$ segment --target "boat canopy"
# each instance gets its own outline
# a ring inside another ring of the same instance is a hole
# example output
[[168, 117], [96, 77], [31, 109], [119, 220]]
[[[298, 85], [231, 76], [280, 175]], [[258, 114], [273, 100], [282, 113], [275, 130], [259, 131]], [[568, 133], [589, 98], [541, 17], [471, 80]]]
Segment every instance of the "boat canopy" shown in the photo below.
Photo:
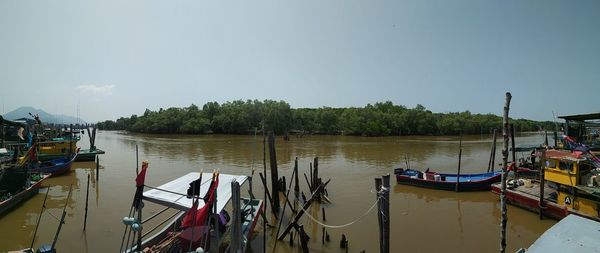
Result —
[[568, 115], [558, 116], [558, 118], [571, 121], [578, 121], [593, 120], [600, 119], [600, 113], [590, 113], [586, 114]]
[[600, 222], [595, 221], [575, 215], [571, 214], [550, 228], [527, 249], [527, 253], [535, 253], [539, 252], [543, 253], [548, 252], [597, 252], [597, 249], [600, 248], [600, 241], [597, 239], [600, 235]]
[[[159, 189], [152, 189], [143, 193], [143, 198], [151, 202], [165, 206], [185, 211], [192, 207], [192, 198], [187, 198], [186, 194], [191, 182], [192, 182], [200, 177], [200, 172], [192, 172], [157, 187]], [[248, 178], [249, 177], [241, 175], [219, 174], [219, 182], [216, 195], [216, 203], [217, 213], [222, 210], [232, 197], [231, 186], [231, 182], [236, 181], [241, 185], [245, 183]], [[202, 173], [202, 178], [199, 196], [204, 196], [208, 191], [213, 173]], [[198, 206], [198, 210], [204, 206], [204, 201], [199, 201]]]

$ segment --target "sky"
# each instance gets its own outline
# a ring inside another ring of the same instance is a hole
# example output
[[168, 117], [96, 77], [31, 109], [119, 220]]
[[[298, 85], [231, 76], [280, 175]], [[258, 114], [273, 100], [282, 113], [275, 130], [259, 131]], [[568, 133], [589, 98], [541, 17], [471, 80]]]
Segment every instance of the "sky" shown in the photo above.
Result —
[[221, 103], [238, 99], [285, 100], [293, 107], [360, 107], [380, 101], [389, 101], [412, 108], [420, 103], [433, 112], [468, 111], [501, 115], [506, 91], [512, 93], [511, 117], [551, 121], [554, 115], [600, 112], [600, 1], [465, 0], [323, 1], [210, 1], [188, 0], [169, 1], [137, 0], [67, 1], [0, 0], [0, 99], [3, 113], [25, 106], [33, 106], [51, 113], [77, 116], [78, 107], [81, 119], [92, 122], [143, 113], [146, 108], [153, 109], [199, 105], [212, 101]]

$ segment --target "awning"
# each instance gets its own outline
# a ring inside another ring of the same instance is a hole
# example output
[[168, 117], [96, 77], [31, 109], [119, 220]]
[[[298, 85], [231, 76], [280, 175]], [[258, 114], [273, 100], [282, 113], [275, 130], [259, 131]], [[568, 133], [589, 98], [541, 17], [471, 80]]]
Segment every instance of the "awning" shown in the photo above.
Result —
[[[181, 210], [188, 210], [192, 205], [192, 199], [185, 196], [191, 182], [198, 179], [201, 173], [197, 172], [192, 172], [183, 176], [157, 187], [159, 189], [152, 189], [143, 193], [143, 198], [151, 202], [165, 206]], [[231, 190], [231, 182], [236, 181], [241, 185], [244, 184], [248, 177], [240, 175], [220, 174], [219, 177], [219, 184], [217, 190], [217, 195], [216, 204], [217, 212], [220, 212], [230, 200], [232, 195]], [[203, 173], [199, 196], [204, 196], [208, 191], [212, 177], [212, 173]], [[204, 202], [201, 200], [198, 205], [199, 210], [204, 206]]]
[[561, 252], [596, 252], [600, 247], [600, 242], [598, 239], [600, 236], [600, 223], [595, 221], [571, 214], [553, 226], [545, 232], [526, 250], [529, 253]]

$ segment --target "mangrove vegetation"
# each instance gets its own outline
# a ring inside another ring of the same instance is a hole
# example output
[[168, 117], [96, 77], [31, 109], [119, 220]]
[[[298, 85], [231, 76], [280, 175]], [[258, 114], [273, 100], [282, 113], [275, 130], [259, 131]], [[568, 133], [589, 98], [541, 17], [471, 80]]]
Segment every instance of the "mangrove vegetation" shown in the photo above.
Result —
[[[146, 109], [142, 116], [121, 117], [115, 121], [109, 120], [96, 124], [101, 130], [124, 130], [143, 133], [170, 133], [193, 134], [219, 133], [228, 134], [247, 134], [263, 128], [273, 130], [278, 134], [293, 133], [372, 136], [429, 135], [487, 134], [494, 128], [501, 129], [502, 118], [492, 114], [473, 114], [469, 112], [437, 113], [432, 112], [421, 105], [411, 108], [401, 105], [396, 105], [389, 101], [366, 105], [365, 107], [337, 108], [324, 107], [320, 108], [293, 108], [285, 101], [237, 100], [220, 104], [216, 102], [209, 102], [200, 107], [193, 104], [187, 107], [162, 109], [155, 111]], [[521, 132], [545, 129], [554, 130], [555, 123], [548, 121], [543, 122], [524, 119], [513, 119], [515, 131]]]

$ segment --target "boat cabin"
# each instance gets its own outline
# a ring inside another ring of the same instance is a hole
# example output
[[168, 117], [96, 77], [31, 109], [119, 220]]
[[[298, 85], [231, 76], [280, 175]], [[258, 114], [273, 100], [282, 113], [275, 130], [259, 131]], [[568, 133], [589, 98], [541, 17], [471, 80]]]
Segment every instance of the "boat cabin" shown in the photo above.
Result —
[[589, 158], [584, 156], [581, 152], [573, 152], [562, 150], [548, 150], [545, 154], [545, 161], [544, 180], [556, 184], [557, 191], [556, 202], [560, 205], [567, 207], [589, 216], [594, 217], [600, 217], [600, 170], [593, 165]]

